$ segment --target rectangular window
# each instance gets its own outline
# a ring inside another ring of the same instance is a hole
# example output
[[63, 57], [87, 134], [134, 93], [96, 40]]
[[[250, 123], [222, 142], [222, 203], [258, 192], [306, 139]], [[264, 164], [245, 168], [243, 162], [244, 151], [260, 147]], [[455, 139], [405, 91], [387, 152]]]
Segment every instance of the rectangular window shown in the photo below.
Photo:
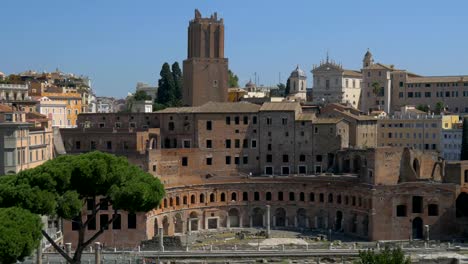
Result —
[[246, 125], [248, 124], [248, 116], [244, 116], [243, 119], [243, 124]]
[[212, 140], [206, 140], [206, 148], [212, 148]]
[[272, 149], [272, 144], [268, 144], [267, 147], [268, 151], [271, 151]]
[[243, 156], [243, 163], [244, 165], [248, 164], [248, 156]]
[[226, 165], [230, 165], [231, 163], [231, 156], [226, 156], [225, 159], [226, 163], [225, 161]]
[[[88, 230], [96, 230], [96, 218], [94, 218], [88, 222]], [[94, 216], [92, 215], [88, 215], [87, 218], [89, 219]]]
[[266, 119], [267, 125], [271, 125], [272, 123], [272, 118], [268, 117]]
[[95, 141], [91, 141], [90, 145], [92, 146], [90, 146], [91, 150], [96, 150], [96, 142]]
[[129, 213], [128, 216], [128, 229], [136, 229], [137, 223], [136, 214], [134, 213]]
[[235, 148], [240, 148], [240, 140], [239, 139], [235, 139]]
[[413, 196], [412, 199], [412, 212], [415, 213], [422, 213], [423, 211], [423, 198], [420, 196]]
[[230, 139], [226, 139], [225, 142], [226, 148], [231, 148], [231, 140]]
[[188, 166], [188, 157], [182, 157], [182, 166]]
[[271, 154], [267, 154], [266, 157], [266, 162], [271, 163], [272, 161], [272, 155]]
[[430, 99], [431, 95], [431, 92], [425, 92], [425, 97], [429, 97]]
[[191, 148], [191, 141], [189, 140], [183, 140], [183, 148]]
[[299, 170], [299, 174], [306, 174], [306, 166], [302, 165], [301, 164], [298, 168]]
[[212, 165], [212, 157], [208, 157], [207, 159], [206, 157], [206, 165]]
[[212, 121], [206, 121], [206, 130], [207, 130], [211, 131], [212, 129]]
[[240, 164], [240, 160], [239, 156], [235, 156], [235, 164], [238, 165]]
[[238, 125], [240, 121], [240, 120], [239, 116], [235, 116], [235, 124]]
[[81, 142], [80, 141], [76, 141], [75, 144], [75, 148], [78, 150], [80, 150], [81, 146]]
[[81, 215], [79, 216], [78, 216], [74, 218], [71, 220], [72, 224], [72, 230], [75, 231], [80, 229], [80, 225], [79, 223], [81, 219]]
[[88, 198], [87, 201], [87, 210], [91, 211], [92, 210], [94, 209], [95, 205], [95, 200], [92, 198]]
[[285, 163], [289, 162], [289, 156], [285, 154], [283, 156], [283, 162], [285, 162]]
[[174, 131], [175, 127], [174, 122], [169, 122], [168, 127], [169, 131]]
[[257, 147], [257, 142], [254, 138], [251, 142], [251, 148], [254, 149]]
[[248, 143], [248, 139], [244, 139], [243, 142], [243, 146], [241, 147], [246, 148], [250, 147], [248, 146], [249, 144]]
[[101, 214], [100, 217], [100, 227], [104, 229], [105, 230], [109, 229], [108, 228], [107, 223], [109, 221], [109, 217], [108, 214]]
[[107, 145], [106, 143], [107, 147], [107, 149], [110, 150], [112, 149], [112, 141], [107, 141]]
[[287, 120], [288, 122], [287, 118], [282, 118], [282, 123], [283, 125], [287, 125]]
[[123, 217], [119, 214], [117, 214], [117, 216], [114, 221], [113, 223], [112, 221], [112, 229], [117, 230], [118, 230], [121, 228], [122, 222], [121, 224], [122, 220], [121, 218]]
[[231, 120], [230, 116], [227, 116], [226, 119], [226, 125], [230, 125], [231, 121]]
[[253, 124], [257, 124], [257, 117], [255, 116], [253, 116], [253, 121], [252, 119]]

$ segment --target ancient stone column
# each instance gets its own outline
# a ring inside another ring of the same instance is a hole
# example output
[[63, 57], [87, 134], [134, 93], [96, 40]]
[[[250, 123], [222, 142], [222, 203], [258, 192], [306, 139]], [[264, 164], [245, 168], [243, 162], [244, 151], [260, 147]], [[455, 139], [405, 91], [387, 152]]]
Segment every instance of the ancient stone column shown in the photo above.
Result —
[[267, 219], [266, 218], [267, 232], [267, 238], [271, 237], [270, 236], [270, 205], [266, 205], [267, 211], [266, 217]]
[[95, 262], [96, 264], [100, 264], [101, 262], [101, 247], [100, 242], [95, 242]]
[[65, 243], [65, 250], [67, 255], [71, 257], [71, 243]]
[[38, 264], [42, 264], [42, 242], [41, 242], [37, 249], [36, 254], [36, 263]]
[[159, 237], [160, 251], [163, 252], [164, 250], [164, 246], [163, 239], [164, 237], [163, 232], [163, 228], [159, 228], [159, 232], [160, 236]]

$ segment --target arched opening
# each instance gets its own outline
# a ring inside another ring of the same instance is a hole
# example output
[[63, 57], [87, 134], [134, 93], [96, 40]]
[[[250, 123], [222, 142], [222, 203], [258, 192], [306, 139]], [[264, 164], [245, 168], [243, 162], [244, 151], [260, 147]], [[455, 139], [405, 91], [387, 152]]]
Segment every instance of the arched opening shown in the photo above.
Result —
[[225, 202], [226, 201], [226, 197], [225, 193], [221, 193], [220, 200], [221, 202]]
[[297, 226], [301, 228], [306, 228], [307, 226], [307, 221], [306, 210], [303, 208], [301, 208], [297, 210]]
[[228, 214], [230, 225], [230, 227], [240, 227], [240, 223], [239, 212], [236, 208], [233, 208], [229, 210]]
[[233, 192], [232, 194], [231, 192], [231, 201], [234, 201], [232, 202], [237, 201], [237, 193]]
[[360, 156], [358, 155], [354, 157], [353, 162], [353, 172], [356, 173], [360, 173], [362, 165], [362, 161]]
[[168, 203], [166, 197], [163, 202], [163, 207], [166, 208], [168, 207]]
[[272, 197], [272, 196], [271, 192], [267, 192], [266, 195], [266, 201], [271, 201]]
[[413, 239], [422, 239], [423, 237], [423, 221], [420, 217], [416, 217], [412, 222], [412, 235]]
[[154, 229], [154, 237], [158, 235], [159, 234], [159, 230], [158, 219], [156, 218], [154, 218], [153, 231]]
[[305, 196], [304, 192], [300, 192], [300, 201], [303, 201], [301, 202], [305, 201]]
[[252, 226], [255, 227], [263, 227], [263, 213], [264, 213], [262, 209], [257, 207], [258, 208], [254, 208], [252, 215]]
[[351, 218], [351, 231], [352, 233], [356, 233], [357, 231], [357, 215], [355, 214], [353, 214]]
[[285, 209], [281, 208], [277, 208], [275, 212], [275, 226], [280, 227], [285, 227], [286, 223], [286, 213]]
[[164, 216], [162, 224], [163, 226], [163, 235], [167, 236], [168, 235], [169, 225], [169, 221], [167, 216]]
[[172, 207], [173, 205], [173, 200], [172, 196], [169, 200], [169, 206]]
[[204, 197], [205, 199], [203, 192], [201, 195], [200, 193], [199, 199], [200, 197], [199, 202], [200, 203], [204, 203], [205, 201]]
[[419, 160], [415, 158], [413, 161], [413, 170], [415, 171], [416, 175], [419, 175], [420, 165]]
[[328, 203], [333, 203], [333, 194], [330, 193], [328, 196]]
[[158, 138], [152, 138], [150, 142], [151, 142], [151, 149], [156, 149], [158, 148], [157, 139]]
[[189, 216], [189, 223], [188, 230], [191, 231], [198, 231], [198, 223], [199, 221], [198, 216], [196, 212], [191, 212]]
[[215, 195], [216, 194], [212, 193], [210, 195], [210, 202], [212, 202], [210, 203], [215, 202]]
[[176, 198], [176, 206], [179, 206], [180, 204], [180, 199], [178, 195]]
[[195, 200], [195, 195], [191, 195], [191, 204], [195, 204], [196, 200], [195, 202], [196, 198]]
[[187, 203], [187, 196], [183, 196], [183, 204], [186, 205]]
[[341, 211], [337, 211], [336, 213], [335, 222], [335, 230], [337, 231], [341, 231], [342, 227], [343, 213]]
[[464, 217], [468, 217], [468, 194], [464, 192], [463, 192], [457, 197], [456, 202], [456, 217], [459, 218]]
[[183, 233], [183, 222], [181, 214], [177, 213], [174, 219], [174, 232], [177, 233]]

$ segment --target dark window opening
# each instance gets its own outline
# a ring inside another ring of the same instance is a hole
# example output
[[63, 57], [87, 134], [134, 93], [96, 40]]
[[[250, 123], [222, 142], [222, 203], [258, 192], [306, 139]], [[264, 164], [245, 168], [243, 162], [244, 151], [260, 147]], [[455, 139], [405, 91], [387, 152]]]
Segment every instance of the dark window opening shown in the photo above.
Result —
[[128, 229], [136, 229], [137, 223], [136, 214], [134, 213], [129, 213], [128, 216]]
[[438, 216], [438, 205], [436, 204], [429, 204], [428, 207], [428, 215], [431, 216]]
[[244, 201], [248, 201], [248, 192], [243, 192], [243, 196], [242, 200]]
[[259, 201], [260, 199], [260, 197], [259, 192], [254, 192], [254, 199], [255, 201]]
[[423, 211], [423, 198], [420, 196], [413, 196], [412, 199], [412, 212], [415, 213], [422, 213]]
[[406, 217], [407, 215], [407, 210], [406, 205], [398, 205], [396, 209], [397, 211], [397, 217]]
[[283, 192], [279, 191], [281, 192], [278, 192], [278, 199], [279, 201], [283, 201]]
[[294, 192], [290, 192], [289, 195], [289, 200], [291, 201], [295, 201], [295, 193]]

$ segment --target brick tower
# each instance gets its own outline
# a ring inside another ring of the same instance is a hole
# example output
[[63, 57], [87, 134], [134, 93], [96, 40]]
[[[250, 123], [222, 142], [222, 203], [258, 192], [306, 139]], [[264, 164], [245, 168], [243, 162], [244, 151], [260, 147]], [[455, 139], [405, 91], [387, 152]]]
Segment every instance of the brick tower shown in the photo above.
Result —
[[188, 29], [188, 57], [183, 64], [183, 76], [184, 80], [183, 95], [183, 104], [189, 106], [196, 106], [201, 105], [209, 101], [223, 102], [227, 101], [228, 93], [228, 59], [224, 57], [224, 28], [223, 19], [218, 19], [216, 12], [209, 18], [202, 18], [199, 11], [195, 9], [195, 18], [190, 21]]

